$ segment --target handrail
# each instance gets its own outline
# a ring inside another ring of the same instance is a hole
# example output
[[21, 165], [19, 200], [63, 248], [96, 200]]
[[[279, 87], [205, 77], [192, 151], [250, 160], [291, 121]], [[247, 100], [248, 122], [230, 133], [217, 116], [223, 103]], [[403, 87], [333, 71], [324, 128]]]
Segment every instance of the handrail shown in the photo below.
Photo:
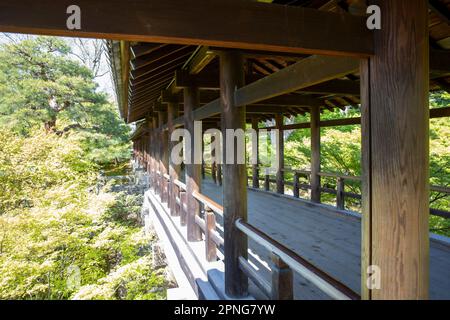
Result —
[[207, 206], [213, 211], [218, 214], [218, 215], [223, 216], [223, 207], [209, 198], [196, 191], [194, 191], [192, 195], [193, 197]]
[[179, 180], [174, 180], [174, 184], [184, 191], [186, 191], [187, 187], [186, 188], [186, 184], [185, 184]]
[[351, 289], [315, 266], [291, 250], [287, 248], [256, 228], [240, 219], [238, 219], [235, 224], [238, 229], [250, 238], [279, 256], [286, 264], [305, 278], [310, 281], [320, 289], [331, 297], [340, 300], [359, 300], [360, 296]]
[[430, 191], [441, 193], [449, 194], [450, 196], [450, 188], [448, 187], [439, 186], [431, 185], [430, 187]]
[[319, 172], [318, 175], [323, 177], [340, 178], [345, 180], [362, 181], [362, 178], [358, 176], [352, 176], [344, 175], [336, 173], [329, 173]]

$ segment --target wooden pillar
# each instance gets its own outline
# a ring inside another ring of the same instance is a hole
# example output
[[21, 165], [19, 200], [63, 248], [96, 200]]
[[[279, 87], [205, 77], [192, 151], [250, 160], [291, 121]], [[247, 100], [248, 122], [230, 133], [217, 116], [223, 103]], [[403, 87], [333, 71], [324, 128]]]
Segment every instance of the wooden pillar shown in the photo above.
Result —
[[171, 136], [174, 130], [173, 120], [178, 117], [179, 110], [179, 106], [177, 102], [170, 102], [167, 107], [168, 109], [167, 116], [168, 114], [168, 128], [169, 150], [169, 174], [170, 178], [169, 191], [169, 205], [170, 211], [172, 215], [179, 215], [178, 207], [176, 201], [177, 191], [177, 187], [174, 183], [174, 181], [179, 179], [180, 169], [180, 164], [175, 164], [171, 156], [172, 150], [179, 142], [171, 142]]
[[[200, 241], [202, 238], [201, 230], [195, 221], [195, 216], [200, 214], [200, 207], [198, 202], [192, 195], [194, 191], [201, 192], [201, 158], [199, 163], [195, 163], [195, 158], [194, 153], [196, 138], [195, 140], [193, 110], [200, 105], [198, 88], [194, 86], [184, 88], [184, 124], [185, 130], [190, 134], [190, 143], [185, 143], [185, 149], [186, 157], [191, 159], [190, 163], [186, 163], [185, 167], [186, 175], [187, 201], [187, 233], [188, 241]], [[197, 145], [197, 148], [201, 148], [201, 145]]]
[[[222, 186], [222, 161], [217, 160], [216, 167], [216, 176], [217, 180], [216, 183], [220, 186]], [[223, 141], [218, 137], [214, 137], [218, 139], [218, 143], [216, 143], [216, 146], [220, 152], [223, 160]], [[222, 129], [222, 121], [218, 122], [217, 126]], [[218, 155], [217, 153], [216, 151], [216, 155]]]
[[[241, 218], [246, 221], [247, 219], [247, 173], [245, 164], [237, 164], [238, 143], [227, 141], [226, 129], [240, 129], [245, 130], [245, 122], [246, 106], [235, 106], [234, 91], [244, 85], [244, 61], [242, 55], [236, 51], [225, 51], [220, 53], [220, 81], [222, 112], [221, 117], [224, 142], [223, 147], [223, 186], [224, 230], [225, 270], [225, 288], [226, 294], [232, 297], [241, 297], [247, 295], [248, 285], [248, 279], [241, 270], [239, 266], [239, 256], [247, 258], [247, 238], [236, 228], [235, 223], [237, 219]], [[226, 162], [228, 149], [234, 145], [234, 164], [229, 164]]]
[[216, 152], [215, 148], [212, 148], [213, 144], [216, 145], [216, 140], [214, 139], [218, 139], [218, 137], [212, 134], [210, 136], [210, 142], [211, 150], [210, 148], [211, 156], [211, 175], [214, 183], [217, 183], [217, 167]]
[[253, 161], [254, 161], [257, 162], [252, 165], [252, 187], [258, 189], [259, 187], [259, 130], [258, 126], [259, 120], [257, 117], [253, 117], [252, 120], [252, 128], [256, 134], [253, 140], [252, 141], [252, 156], [254, 157]]
[[153, 116], [153, 142], [154, 142], [152, 147], [153, 151], [153, 182], [154, 192], [158, 194], [158, 179], [157, 172], [159, 169], [159, 161], [158, 156], [159, 158], [159, 151], [158, 153], [160, 140], [158, 137], [158, 119], [156, 115], [154, 118]]
[[204, 139], [204, 134], [202, 133], [201, 141], [202, 155], [202, 165], [201, 172], [203, 181], [206, 177], [206, 165], [204, 159], [205, 150]]
[[159, 164], [161, 174], [160, 177], [160, 191], [161, 199], [163, 203], [168, 203], [167, 181], [163, 175], [168, 174], [169, 161], [168, 142], [169, 144], [168, 131], [163, 129], [165, 122], [166, 116], [166, 112], [158, 112], [159, 117], [160, 143], [160, 166]]
[[[362, 296], [366, 299], [427, 299], [429, 290], [429, 231], [428, 227], [429, 207], [429, 110], [428, 103], [429, 81], [429, 59], [428, 0], [397, 0], [395, 1], [374, 1], [381, 9], [381, 30], [374, 32], [375, 53], [373, 57], [361, 62], [362, 132], [363, 199], [362, 246]], [[381, 287], [369, 289], [366, 284], [368, 280], [375, 280], [379, 277]], [[375, 266], [375, 274], [368, 274], [369, 266]]]
[[319, 174], [321, 169], [320, 150], [320, 108], [316, 107], [311, 107], [311, 117], [310, 121], [311, 137], [311, 174], [310, 178], [311, 190], [311, 201], [317, 203], [321, 202], [321, 181]]
[[291, 300], [294, 298], [293, 279], [293, 273], [289, 266], [278, 256], [272, 252], [271, 257], [272, 283], [271, 300]]
[[276, 122], [276, 127], [278, 131], [277, 140], [277, 148], [276, 152], [278, 169], [277, 168], [276, 181], [276, 191], [280, 194], [284, 194], [284, 143], [283, 120], [283, 114], [277, 114], [275, 118]]

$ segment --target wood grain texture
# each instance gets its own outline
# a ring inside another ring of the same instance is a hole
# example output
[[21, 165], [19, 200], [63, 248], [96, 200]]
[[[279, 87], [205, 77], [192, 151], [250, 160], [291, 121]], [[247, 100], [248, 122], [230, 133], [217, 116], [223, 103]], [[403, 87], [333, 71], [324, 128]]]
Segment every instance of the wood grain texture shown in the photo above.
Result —
[[369, 74], [370, 97], [368, 111], [370, 115], [370, 190], [364, 189], [370, 192], [370, 209], [365, 205], [366, 214], [370, 215], [371, 232], [370, 249], [366, 250], [372, 255], [371, 263], [381, 268], [381, 289], [371, 291], [371, 299], [426, 299], [429, 294], [429, 246], [428, 227], [429, 205], [429, 114], [428, 106], [429, 75], [429, 52], [427, 0], [397, 0], [395, 1], [373, 1], [381, 7], [382, 23], [382, 30], [375, 33], [375, 55], [370, 59]]
[[180, 165], [175, 163], [172, 158], [171, 154], [173, 147], [179, 143], [171, 140], [171, 136], [175, 128], [173, 124], [173, 120], [177, 118], [179, 113], [179, 104], [176, 102], [171, 102], [167, 104], [168, 126], [169, 152], [169, 172], [170, 178], [169, 207], [172, 215], [179, 216], [179, 212], [178, 207], [176, 202], [177, 192], [178, 189], [174, 182], [174, 181], [179, 179], [180, 171]]
[[311, 108], [311, 120], [310, 124], [311, 136], [311, 181], [311, 201], [318, 203], [320, 203], [321, 199], [321, 195], [320, 186], [321, 186], [319, 174], [321, 170], [320, 149], [320, 112], [319, 108]]
[[0, 3], [0, 32], [10, 32], [52, 35], [57, 36], [88, 37], [141, 42], [206, 45], [223, 47], [299, 53], [367, 56], [372, 53], [372, 41], [373, 35], [366, 27], [364, 18], [312, 9], [246, 1], [196, 0], [130, 0], [126, 1], [116, 0], [105, 1], [97, 0], [79, 0], [75, 3], [82, 9], [82, 30], [68, 30], [66, 26], [66, 8], [73, 4], [72, 0], [51, 1], [47, 0], [23, 0], [21, 1], [4, 1]]
[[247, 295], [248, 283], [248, 279], [239, 267], [239, 257], [247, 258], [247, 238], [235, 227], [235, 221], [241, 217], [245, 222], [247, 218], [247, 173], [245, 164], [237, 164], [237, 146], [240, 144], [235, 141], [229, 142], [225, 133], [227, 129], [240, 129], [245, 130], [245, 106], [238, 107], [235, 105], [234, 94], [236, 89], [244, 86], [244, 61], [242, 55], [238, 52], [230, 51], [220, 53], [221, 102], [222, 108], [222, 112], [221, 116], [223, 137], [223, 159], [227, 159], [227, 144], [233, 145], [234, 151], [234, 164], [229, 164], [225, 160], [223, 166], [223, 190], [224, 226], [225, 268], [225, 290], [228, 295], [232, 297], [241, 297]]
[[187, 190], [186, 198], [187, 202], [187, 225], [188, 241], [198, 241], [202, 239], [201, 230], [195, 222], [195, 216], [199, 215], [200, 209], [198, 202], [192, 195], [194, 191], [201, 192], [201, 164], [194, 164], [195, 135], [194, 131], [194, 119], [193, 115], [194, 109], [199, 106], [199, 91], [197, 87], [188, 87], [184, 89], [184, 127], [191, 136], [190, 143], [185, 143], [185, 149], [184, 151], [186, 155], [191, 157], [190, 163], [186, 163], [186, 175], [185, 179]]

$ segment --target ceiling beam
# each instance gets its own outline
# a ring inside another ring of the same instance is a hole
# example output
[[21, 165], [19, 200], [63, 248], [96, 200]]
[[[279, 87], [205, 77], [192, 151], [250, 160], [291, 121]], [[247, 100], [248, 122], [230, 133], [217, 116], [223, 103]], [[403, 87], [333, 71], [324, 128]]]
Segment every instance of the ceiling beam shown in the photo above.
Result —
[[66, 12], [68, 7], [73, 4], [73, 0], [22, 0], [20, 1], [1, 1], [0, 6], [0, 32], [8, 32], [59, 36], [101, 38], [116, 40], [213, 46], [257, 50], [298, 53], [366, 57], [373, 54], [373, 32], [367, 29], [365, 18], [342, 13], [325, 12], [315, 9], [249, 1], [195, 0], [127, 0], [77, 0], [76, 4], [80, 7], [82, 13], [81, 30], [69, 30], [66, 25], [66, 21], [69, 16]]
[[348, 74], [357, 72], [359, 69], [359, 60], [345, 57], [311, 56], [296, 63], [277, 72], [267, 76], [255, 82], [238, 89], [235, 94], [236, 105], [240, 106], [253, 104], [258, 102], [313, 86], [320, 83], [339, 78]]

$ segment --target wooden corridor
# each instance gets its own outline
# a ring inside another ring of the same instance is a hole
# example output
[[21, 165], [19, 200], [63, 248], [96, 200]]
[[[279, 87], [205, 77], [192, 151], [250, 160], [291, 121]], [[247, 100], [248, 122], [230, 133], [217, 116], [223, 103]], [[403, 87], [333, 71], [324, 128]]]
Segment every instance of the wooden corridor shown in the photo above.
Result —
[[[331, 207], [319, 206], [300, 200], [286, 198], [260, 191], [248, 190], [248, 222], [274, 239], [288, 247], [321, 269], [351, 288], [356, 292], [360, 292], [361, 230], [361, 223], [358, 217], [339, 213]], [[430, 240], [430, 299], [450, 299], [450, 247], [436, 241]], [[303, 300], [308, 299], [328, 299], [326, 295], [297, 274], [294, 274], [294, 298]], [[222, 200], [222, 188], [207, 178], [202, 184], [202, 193], [221, 204]], [[254, 242], [249, 240], [249, 251], [255, 253], [264, 263], [270, 261], [269, 252]], [[249, 260], [258, 266], [266, 279], [270, 280], [270, 272], [253, 256], [249, 254]], [[258, 289], [253, 288], [253, 292]]]

